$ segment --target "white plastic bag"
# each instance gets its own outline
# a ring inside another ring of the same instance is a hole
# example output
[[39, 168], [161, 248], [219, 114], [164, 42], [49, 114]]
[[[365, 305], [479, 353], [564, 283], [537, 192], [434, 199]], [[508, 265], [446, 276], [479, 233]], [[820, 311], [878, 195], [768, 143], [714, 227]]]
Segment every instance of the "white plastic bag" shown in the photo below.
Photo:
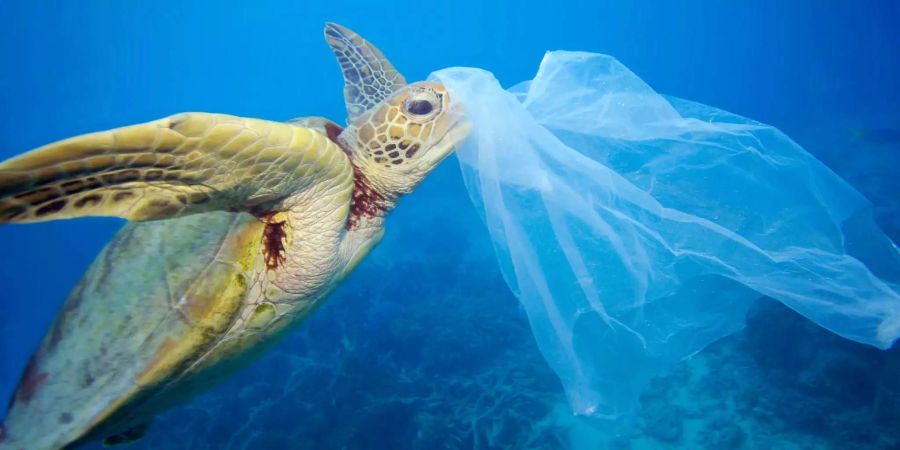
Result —
[[505, 91], [488, 71], [454, 67], [433, 73], [463, 105], [474, 126], [472, 136], [457, 153], [472, 201], [481, 211], [491, 235], [505, 279], [525, 309], [540, 350], [561, 379], [575, 412], [615, 420], [634, 412], [641, 389], [648, 379], [719, 338], [741, 330], [749, 303], [762, 295], [773, 297], [822, 326], [849, 339], [887, 349], [900, 335], [900, 254], [873, 222], [866, 199], [777, 129], [697, 103], [660, 96], [615, 59], [604, 55], [563, 51], [547, 53], [535, 78]]

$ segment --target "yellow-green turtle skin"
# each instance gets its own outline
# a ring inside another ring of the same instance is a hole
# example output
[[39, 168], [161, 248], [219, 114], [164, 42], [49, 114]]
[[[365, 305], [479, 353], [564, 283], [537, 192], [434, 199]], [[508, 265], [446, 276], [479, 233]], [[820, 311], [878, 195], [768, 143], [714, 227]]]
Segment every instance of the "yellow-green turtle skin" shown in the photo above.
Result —
[[468, 135], [468, 127], [444, 87], [436, 83], [406, 83], [376, 48], [348, 29], [329, 23], [324, 33], [344, 72], [345, 98], [351, 120], [346, 130], [323, 118], [304, 118], [282, 123], [217, 114], [188, 113], [142, 124], [66, 139], [0, 163], [0, 225], [89, 216], [116, 216], [130, 220], [96, 259], [68, 299], [25, 370], [0, 431], [0, 450], [56, 450], [99, 438], [116, 444], [139, 438], [155, 415], [251, 362], [290, 328], [309, 315], [383, 237], [385, 218], [401, 196], [410, 192]]
[[[340, 279], [348, 261], [343, 261], [339, 246], [347, 219], [353, 172], [341, 149], [326, 139], [318, 140], [325, 152], [345, 157], [345, 176], [327, 177], [290, 197], [293, 208], [261, 219], [245, 212], [208, 212], [168, 220], [128, 223], [101, 253], [65, 303], [51, 329], [26, 369], [5, 422], [8, 436], [0, 448], [56, 449], [82, 438], [104, 437], [142, 424], [164, 408], [240, 366], [258, 352], [248, 351], [309, 314]], [[280, 255], [269, 255], [272, 229], [279, 233]], [[274, 267], [272, 258], [284, 258]]]

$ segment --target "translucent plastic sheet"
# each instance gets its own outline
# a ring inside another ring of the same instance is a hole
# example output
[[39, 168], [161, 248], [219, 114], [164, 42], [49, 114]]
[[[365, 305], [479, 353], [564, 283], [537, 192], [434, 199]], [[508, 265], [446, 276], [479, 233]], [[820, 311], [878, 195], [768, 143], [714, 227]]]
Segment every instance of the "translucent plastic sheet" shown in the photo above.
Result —
[[561, 379], [576, 413], [617, 420], [634, 412], [640, 391], [649, 378], [720, 338], [741, 329], [749, 303], [763, 295], [775, 298], [822, 326], [849, 339], [887, 349], [900, 334], [900, 253], [869, 216], [869, 204], [861, 195], [777, 129], [708, 106], [661, 96], [612, 57], [578, 52], [548, 52], [535, 78], [506, 91], [487, 71], [454, 67], [434, 73], [464, 105], [475, 131], [458, 154], [471, 199], [482, 212], [506, 280], [524, 307], [540, 350]]

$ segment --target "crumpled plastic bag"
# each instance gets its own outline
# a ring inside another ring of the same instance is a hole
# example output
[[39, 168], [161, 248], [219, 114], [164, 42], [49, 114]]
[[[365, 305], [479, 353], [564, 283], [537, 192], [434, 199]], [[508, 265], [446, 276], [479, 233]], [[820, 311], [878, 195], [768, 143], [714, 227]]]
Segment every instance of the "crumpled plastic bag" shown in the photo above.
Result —
[[900, 252], [874, 223], [867, 200], [793, 141], [773, 127], [704, 105], [659, 95], [614, 58], [598, 54], [559, 51], [547, 53], [535, 78], [505, 91], [488, 71], [454, 67], [433, 73], [464, 106], [474, 132], [457, 154], [469, 193], [489, 229], [504, 278], [524, 308], [541, 352], [560, 378], [574, 412], [598, 418], [621, 419], [635, 413], [640, 390], [650, 378], [716, 340], [742, 329], [749, 304], [763, 295], [774, 298], [820, 325], [846, 338], [885, 349], [900, 336]]

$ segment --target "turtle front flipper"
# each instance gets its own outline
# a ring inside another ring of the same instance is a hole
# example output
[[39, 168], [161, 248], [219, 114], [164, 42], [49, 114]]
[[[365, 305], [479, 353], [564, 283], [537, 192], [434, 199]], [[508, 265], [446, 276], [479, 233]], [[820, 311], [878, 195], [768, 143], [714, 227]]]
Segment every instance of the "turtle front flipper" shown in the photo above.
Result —
[[300, 192], [325, 178], [352, 176], [349, 160], [339, 148], [319, 132], [289, 124], [209, 113], [186, 113], [147, 123], [79, 136], [48, 145], [0, 163], [0, 223], [20, 223], [89, 216], [115, 216], [137, 221], [168, 218], [215, 210], [261, 212], [280, 208], [288, 196]]

